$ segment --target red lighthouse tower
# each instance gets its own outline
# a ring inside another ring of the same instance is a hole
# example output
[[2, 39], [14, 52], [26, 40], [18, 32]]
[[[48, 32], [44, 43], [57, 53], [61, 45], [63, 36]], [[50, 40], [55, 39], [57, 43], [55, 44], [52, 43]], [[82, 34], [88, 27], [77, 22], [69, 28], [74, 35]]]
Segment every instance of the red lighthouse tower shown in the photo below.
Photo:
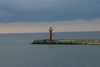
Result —
[[50, 41], [52, 41], [52, 31], [53, 31], [52, 27], [49, 28], [50, 36]]

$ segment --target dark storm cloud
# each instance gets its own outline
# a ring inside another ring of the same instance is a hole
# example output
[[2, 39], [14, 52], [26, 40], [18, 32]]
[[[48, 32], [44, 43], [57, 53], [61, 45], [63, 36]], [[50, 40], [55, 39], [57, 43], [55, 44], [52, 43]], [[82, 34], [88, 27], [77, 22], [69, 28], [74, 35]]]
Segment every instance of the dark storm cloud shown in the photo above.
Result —
[[90, 19], [95, 19], [100, 18], [100, 1], [98, 0], [0, 0], [0, 22], [18, 22], [22, 21], [25, 22], [44, 21], [65, 21], [70, 20], [85, 19], [89, 20]]

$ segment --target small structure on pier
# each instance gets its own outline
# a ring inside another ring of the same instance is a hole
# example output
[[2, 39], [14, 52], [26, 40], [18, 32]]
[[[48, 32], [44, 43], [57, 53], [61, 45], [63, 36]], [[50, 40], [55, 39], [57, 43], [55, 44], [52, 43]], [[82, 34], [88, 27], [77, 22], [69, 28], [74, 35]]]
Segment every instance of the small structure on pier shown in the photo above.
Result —
[[52, 41], [52, 32], [53, 30], [51, 26], [49, 29], [50, 41]]

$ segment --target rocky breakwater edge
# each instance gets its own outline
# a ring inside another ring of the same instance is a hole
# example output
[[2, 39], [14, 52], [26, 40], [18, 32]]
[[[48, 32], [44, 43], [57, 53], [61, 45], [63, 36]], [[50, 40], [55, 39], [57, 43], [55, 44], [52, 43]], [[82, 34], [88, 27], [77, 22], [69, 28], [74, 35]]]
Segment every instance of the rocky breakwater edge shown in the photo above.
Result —
[[76, 39], [54, 39], [51, 41], [48, 39], [41, 39], [43, 40], [36, 39], [38, 40], [34, 40], [31, 44], [41, 44], [41, 45], [45, 44], [48, 45], [46, 44], [51, 45], [100, 45], [100, 40], [90, 40]]

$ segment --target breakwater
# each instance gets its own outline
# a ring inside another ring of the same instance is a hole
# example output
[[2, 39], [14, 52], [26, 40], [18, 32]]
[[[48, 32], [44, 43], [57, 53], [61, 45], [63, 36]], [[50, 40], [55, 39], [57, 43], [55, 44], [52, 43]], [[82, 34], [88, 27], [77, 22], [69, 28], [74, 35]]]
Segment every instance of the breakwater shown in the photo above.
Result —
[[70, 45], [81, 45], [79, 44], [88, 45], [100, 45], [100, 40], [90, 40], [76, 39], [54, 39], [51, 41], [48, 39], [44, 39], [42, 40], [33, 40], [35, 41], [31, 43], [34, 44], [57, 44]]

